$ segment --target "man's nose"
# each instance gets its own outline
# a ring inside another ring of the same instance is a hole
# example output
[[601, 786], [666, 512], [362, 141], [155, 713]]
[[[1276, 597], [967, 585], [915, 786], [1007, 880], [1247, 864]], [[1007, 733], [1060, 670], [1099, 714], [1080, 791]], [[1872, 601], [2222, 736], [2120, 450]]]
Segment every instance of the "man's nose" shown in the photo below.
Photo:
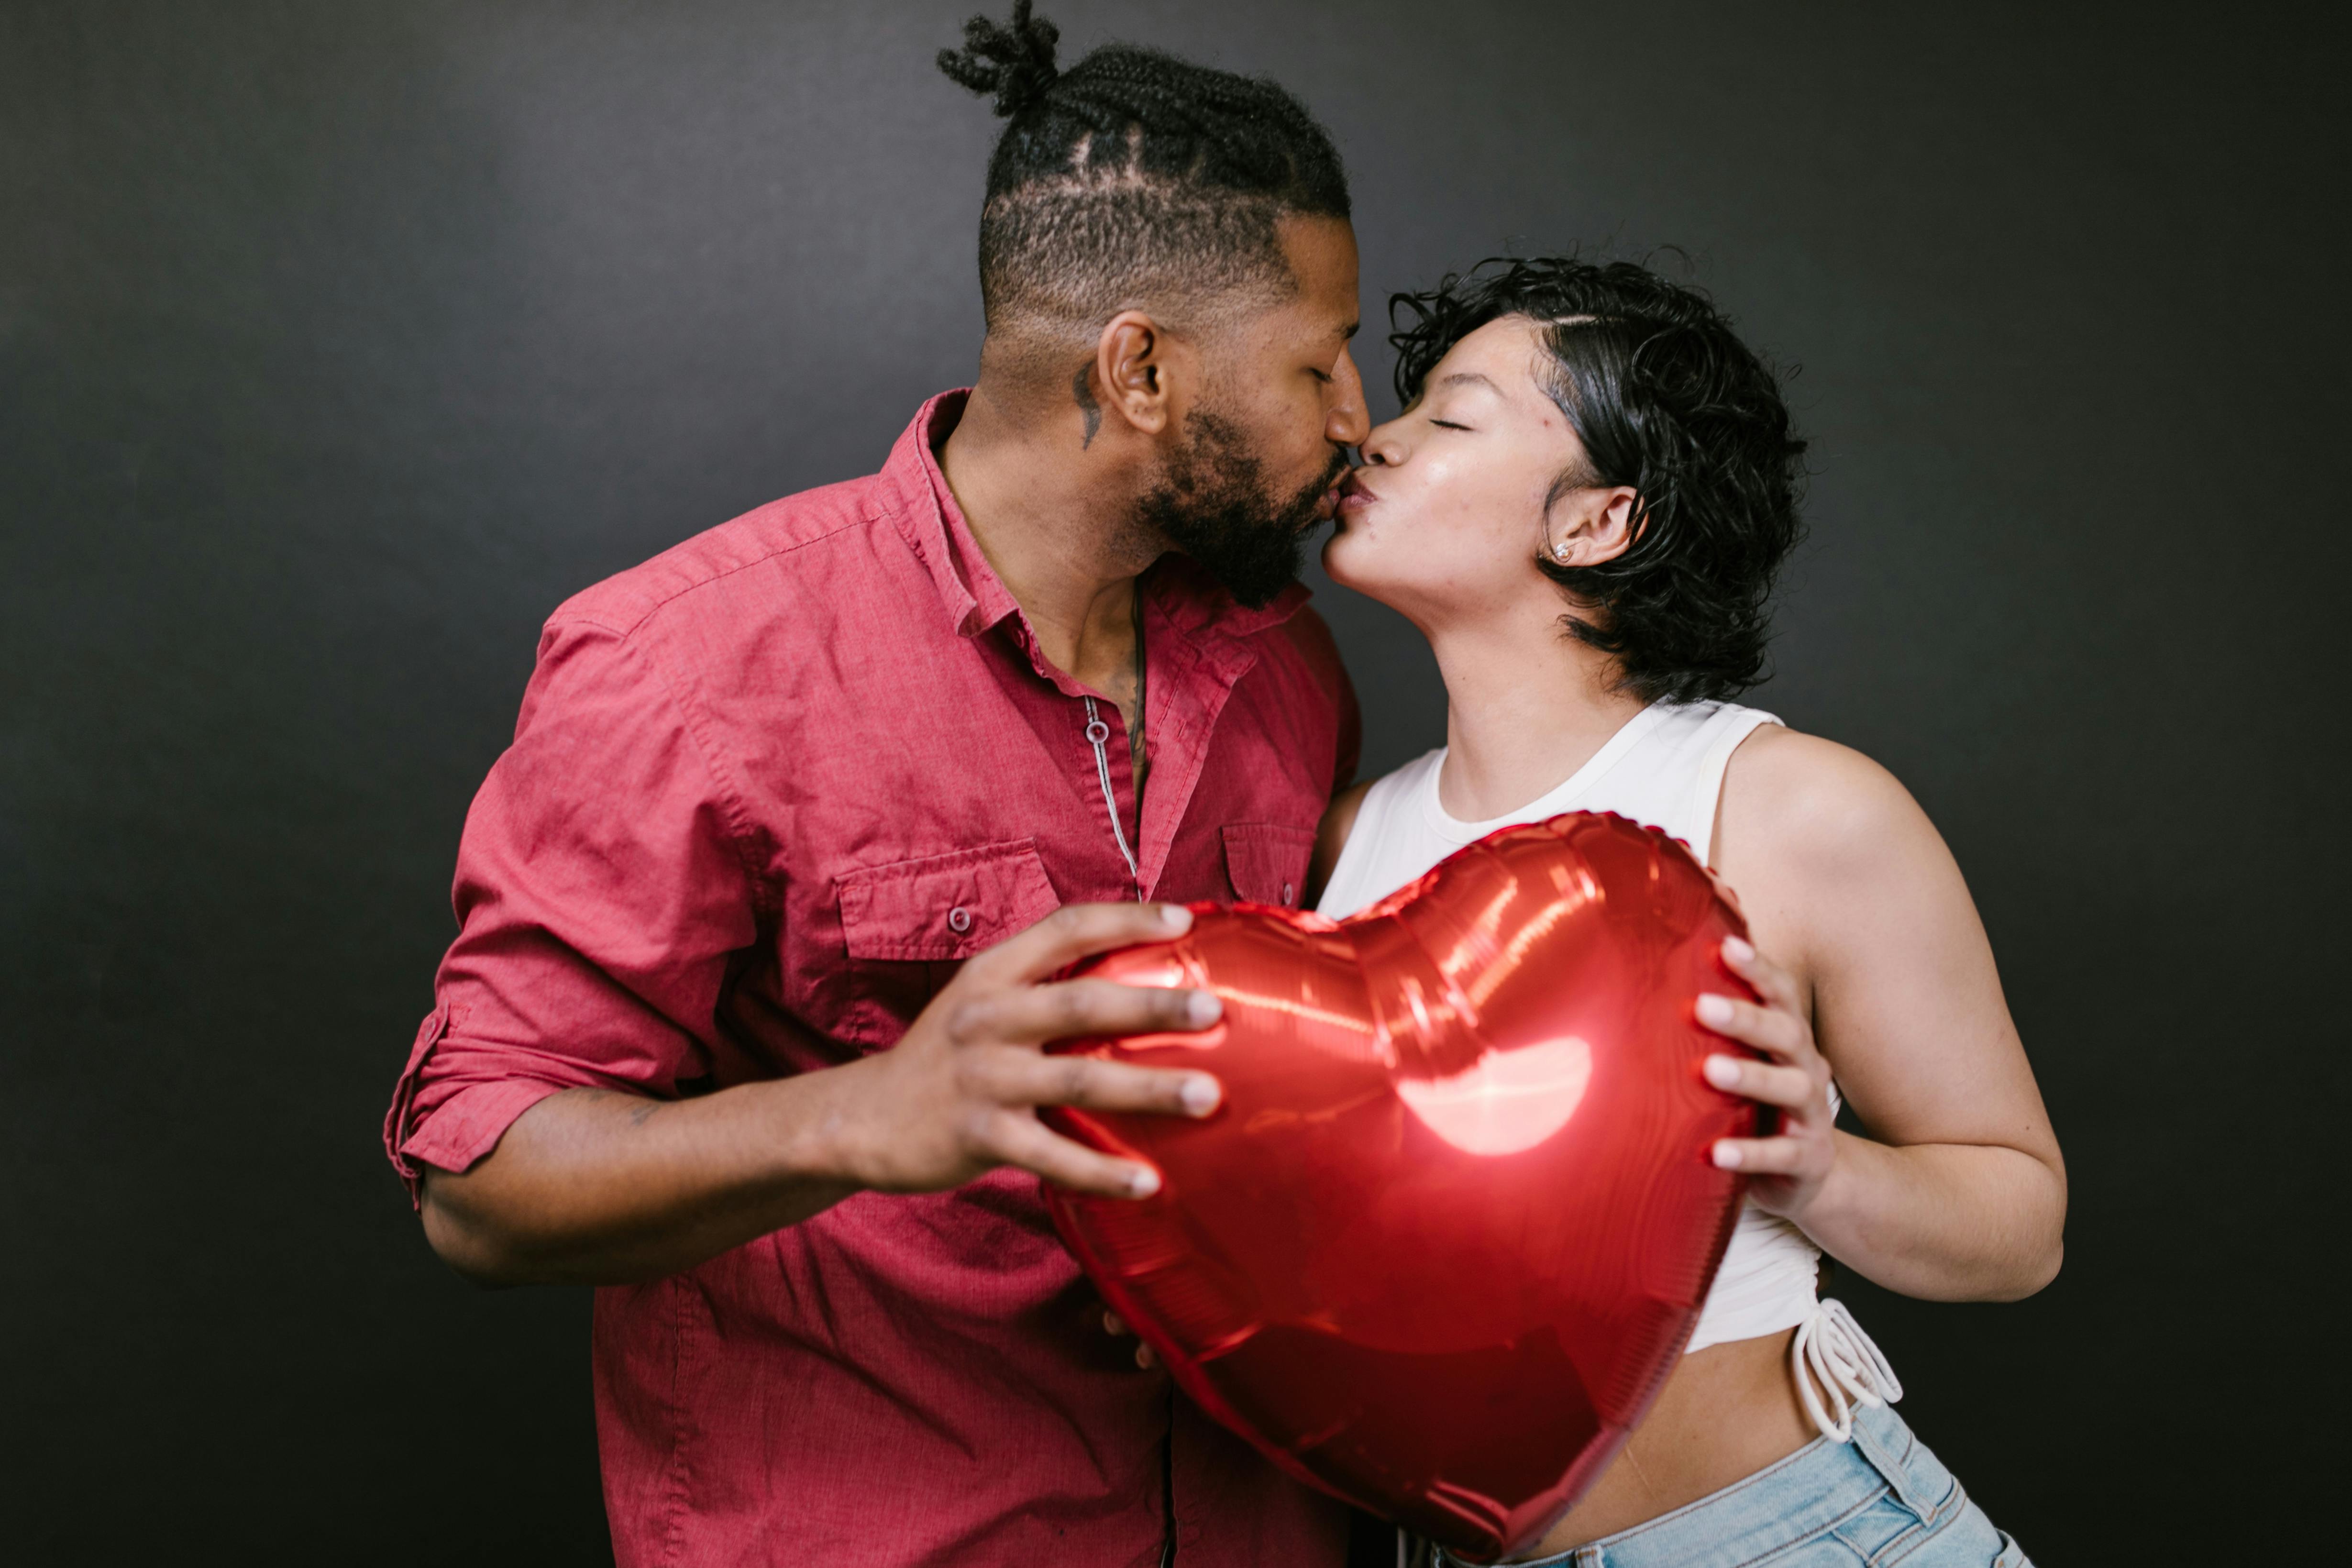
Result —
[[1339, 395], [1327, 421], [1327, 437], [1334, 445], [1353, 447], [1361, 444], [1371, 429], [1362, 382], [1350, 354], [1343, 353], [1334, 381]]

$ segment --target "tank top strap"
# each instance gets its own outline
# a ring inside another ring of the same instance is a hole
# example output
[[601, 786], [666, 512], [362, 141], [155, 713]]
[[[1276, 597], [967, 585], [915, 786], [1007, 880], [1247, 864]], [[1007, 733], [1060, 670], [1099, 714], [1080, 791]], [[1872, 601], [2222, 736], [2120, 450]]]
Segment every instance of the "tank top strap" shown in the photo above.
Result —
[[1712, 866], [1712, 840], [1729, 762], [1739, 746], [1759, 727], [1781, 722], [1773, 713], [1727, 703], [1717, 705], [1702, 728], [1704, 750], [1691, 777], [1685, 819], [1689, 830], [1684, 837], [1701, 865]]
[[1400, 833], [1411, 820], [1419, 788], [1443, 760], [1444, 749], [1440, 747], [1372, 782], [1360, 801], [1348, 837], [1334, 866], [1317, 907], [1326, 912], [1349, 913], [1375, 901], [1389, 889], [1371, 887], [1380, 876], [1381, 852], [1398, 844]]

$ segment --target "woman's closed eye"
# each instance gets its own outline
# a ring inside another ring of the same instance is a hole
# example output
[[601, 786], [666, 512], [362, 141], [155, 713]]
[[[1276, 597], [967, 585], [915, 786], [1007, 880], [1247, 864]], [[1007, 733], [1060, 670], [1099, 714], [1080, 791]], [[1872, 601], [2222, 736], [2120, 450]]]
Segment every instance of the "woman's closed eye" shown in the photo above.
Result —
[[1433, 419], [1430, 424], [1438, 427], [1467, 432], [1472, 427], [1457, 423], [1445, 420]]

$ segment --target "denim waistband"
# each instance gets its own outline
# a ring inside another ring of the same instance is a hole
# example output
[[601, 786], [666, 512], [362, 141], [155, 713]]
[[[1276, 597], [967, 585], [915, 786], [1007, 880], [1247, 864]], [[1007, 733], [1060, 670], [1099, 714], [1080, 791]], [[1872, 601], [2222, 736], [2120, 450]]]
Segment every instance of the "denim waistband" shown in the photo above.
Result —
[[[1982, 1521], [1957, 1480], [1892, 1409], [1880, 1405], [1856, 1411], [1850, 1443], [1824, 1437], [1712, 1495], [1636, 1526], [1554, 1556], [1511, 1564], [1508, 1568], [1738, 1568], [1832, 1532], [1874, 1539], [1853, 1542], [1864, 1561], [1908, 1554], [1908, 1543], [1934, 1538], [1967, 1512]], [[2007, 1543], [1984, 1521], [1984, 1533], [1996, 1543], [1977, 1562], [1988, 1561]], [[1434, 1560], [1446, 1568], [1470, 1568], [1442, 1552]]]

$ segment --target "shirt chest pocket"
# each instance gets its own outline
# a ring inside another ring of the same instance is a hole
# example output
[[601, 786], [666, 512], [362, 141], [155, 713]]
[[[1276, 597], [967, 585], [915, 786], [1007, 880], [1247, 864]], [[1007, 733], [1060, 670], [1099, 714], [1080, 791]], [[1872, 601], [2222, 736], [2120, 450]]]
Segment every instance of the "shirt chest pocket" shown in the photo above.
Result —
[[814, 1020], [834, 1037], [868, 1047], [893, 1044], [965, 960], [1028, 927], [1060, 905], [1032, 838], [854, 869], [835, 878], [847, 963], [808, 998]]
[[1228, 879], [1237, 900], [1297, 908], [1317, 836], [1313, 830], [1277, 823], [1227, 824], [1222, 830]]
[[1033, 924], [1060, 905], [1032, 838], [858, 869], [836, 878], [847, 955], [854, 963], [959, 963]]

